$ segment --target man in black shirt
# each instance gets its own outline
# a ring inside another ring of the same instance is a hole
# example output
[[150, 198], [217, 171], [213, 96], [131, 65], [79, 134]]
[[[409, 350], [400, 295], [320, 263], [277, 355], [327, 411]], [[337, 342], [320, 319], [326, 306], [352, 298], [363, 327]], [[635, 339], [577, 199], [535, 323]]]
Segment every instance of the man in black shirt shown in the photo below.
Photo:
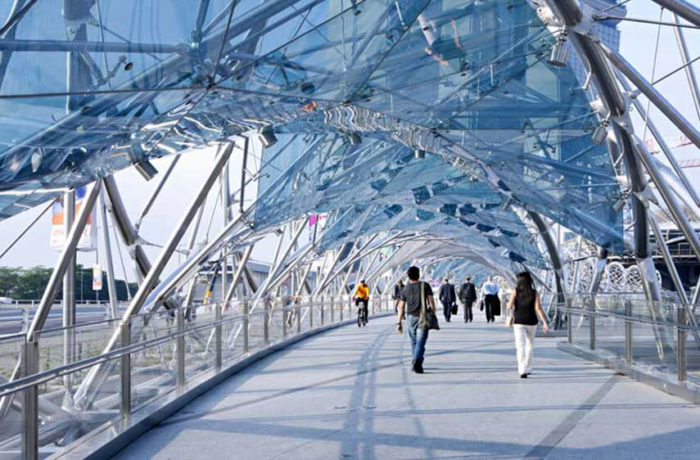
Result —
[[475, 285], [471, 282], [471, 278], [467, 276], [465, 284], [464, 282], [460, 288], [459, 295], [460, 299], [464, 306], [464, 323], [472, 322], [473, 318], [472, 310], [473, 304], [477, 298]]
[[425, 349], [425, 345], [428, 337], [429, 329], [420, 327], [420, 314], [422, 306], [422, 297], [426, 303], [425, 308], [431, 308], [435, 313], [435, 303], [432, 290], [429, 284], [420, 280], [420, 270], [416, 266], [411, 266], [407, 273], [409, 281], [401, 291], [398, 311], [397, 328], [398, 333], [403, 333], [402, 322], [405, 312], [408, 320], [408, 333], [411, 341], [412, 351], [412, 370], [416, 373], [423, 373], [423, 365]]

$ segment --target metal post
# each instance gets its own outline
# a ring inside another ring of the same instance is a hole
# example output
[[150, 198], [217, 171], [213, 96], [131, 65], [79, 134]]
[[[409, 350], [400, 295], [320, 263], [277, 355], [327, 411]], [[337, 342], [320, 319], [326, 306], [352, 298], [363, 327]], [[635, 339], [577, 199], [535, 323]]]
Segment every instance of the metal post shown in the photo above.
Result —
[[633, 324], [631, 319], [632, 313], [632, 303], [628, 298], [625, 302], [625, 359], [627, 366], [631, 365], [633, 360], [632, 339], [632, 326]]
[[243, 317], [242, 321], [243, 325], [243, 351], [248, 353], [249, 349], [249, 308], [248, 299], [244, 297], [242, 304], [242, 311]]
[[684, 328], [686, 323], [686, 314], [684, 305], [677, 308], [678, 319], [677, 332], [677, 377], [679, 382], [686, 380], [686, 332]]
[[[76, 265], [75, 250], [68, 263], [63, 280], [62, 325], [64, 329], [63, 333], [64, 337], [64, 364], [68, 364], [73, 361], [75, 337], [75, 331], [73, 327], [75, 323], [76, 311], [75, 280], [76, 282]], [[64, 211], [64, 229], [65, 245], [69, 245], [68, 236], [75, 219], [75, 191], [72, 190], [64, 193], [63, 209]], [[72, 394], [72, 382], [73, 374], [64, 376], [64, 385], [67, 396]], [[99, 186], [96, 182], [95, 187]]]
[[176, 372], [177, 370], [176, 385], [179, 390], [184, 386], [185, 382], [185, 334], [184, 336], [185, 326], [184, 309], [179, 307], [176, 311], [177, 331], [178, 335], [176, 341]]
[[339, 297], [340, 310], [340, 314], [339, 316], [341, 323], [343, 320], [343, 318], [344, 302], [342, 299], [342, 297]]
[[[146, 300], [152, 293], [153, 288], [155, 287], [162, 272], [168, 263], [181, 239], [222, 169], [225, 165], [233, 149], [232, 143], [217, 160], [204, 183], [197, 193], [167, 241], [155, 262], [139, 287], [122, 319], [127, 320], [133, 315], [138, 313]], [[75, 399], [76, 405], [83, 408], [89, 406], [88, 394], [92, 388], [98, 381], [98, 377], [103, 378], [105, 365], [97, 365], [91, 369], [76, 392]], [[118, 341], [120, 332], [116, 331], [112, 336], [105, 348], [106, 352], [112, 350]], [[94, 198], [89, 207], [91, 208], [94, 203]], [[81, 207], [81, 214], [85, 211]], [[90, 396], [95, 396], [93, 391]]]
[[620, 70], [672, 123], [682, 132], [688, 137], [690, 141], [700, 148], [700, 131], [691, 123], [663, 97], [659, 91], [647, 81], [642, 76], [637, 70], [618, 53], [601, 43], [600, 48], [614, 66]]
[[104, 198], [105, 192], [103, 184], [100, 184], [99, 207], [99, 213], [102, 226], [101, 230], [104, 252], [105, 267], [107, 275], [107, 284], [109, 296], [110, 308], [110, 319], [116, 319], [118, 316], [118, 299], [115, 280], [113, 263], [111, 249], [111, 244], [108, 230], [108, 224], [105, 207], [105, 200]]
[[320, 306], [320, 324], [324, 326], [325, 318], [325, 311], [324, 313], [325, 308], [326, 296], [321, 294], [320, 299], [321, 299]]
[[[264, 304], [263, 324], [264, 340], [264, 344], [267, 345], [269, 344], [269, 324], [270, 308], [270, 304], [269, 300], [265, 299]], [[282, 322], [286, 324], [286, 320]]]
[[589, 319], [589, 348], [594, 351], [596, 347], [596, 331], [595, 329], [596, 325], [596, 321], [595, 314], [596, 310], [595, 297], [591, 297], [589, 307], [590, 312]]
[[[693, 67], [689, 64], [690, 58], [685, 38], [684, 33], [681, 27], [675, 27], [674, 29], [679, 50], [685, 70], [687, 80], [692, 94], [696, 112], [700, 119], [700, 91]], [[674, 14], [674, 20], [677, 25], [680, 25], [680, 21], [678, 15]]]
[[309, 301], [309, 325], [310, 329], [313, 329], [314, 325], [314, 321], [313, 321], [315, 305], [314, 298], [310, 296]]
[[692, 4], [684, 0], [652, 0], [662, 7], [667, 9], [682, 17], [693, 24], [700, 27], [700, 9]]
[[300, 304], [295, 307], [296, 315], [297, 334], [301, 332], [301, 306]]
[[218, 304], [214, 306], [215, 310], [215, 319], [216, 323], [215, 330], [215, 367], [218, 371], [222, 365], [222, 324], [221, 326], [223, 304]]
[[335, 309], [336, 299], [332, 297], [331, 296], [330, 305], [330, 322], [333, 323], [335, 322]]
[[[121, 356], [120, 361], [120, 380], [121, 384], [120, 389], [120, 414], [123, 419], [129, 419], [131, 412], [131, 356], [129, 352]], [[121, 324], [121, 347], [123, 348], [128, 347], [131, 343], [131, 334], [130, 322], [126, 321]]]
[[[22, 453], [24, 459], [38, 459], [39, 443], [39, 426], [38, 387], [34, 385], [23, 391], [23, 401], [22, 410], [23, 422]], [[27, 377], [38, 372], [39, 364], [39, 351], [38, 344], [33, 335], [25, 338], [23, 349], [23, 376]]]
[[287, 333], [287, 329], [288, 311], [287, 306], [283, 304], [281, 307], [282, 323], [282, 337], [286, 337]]

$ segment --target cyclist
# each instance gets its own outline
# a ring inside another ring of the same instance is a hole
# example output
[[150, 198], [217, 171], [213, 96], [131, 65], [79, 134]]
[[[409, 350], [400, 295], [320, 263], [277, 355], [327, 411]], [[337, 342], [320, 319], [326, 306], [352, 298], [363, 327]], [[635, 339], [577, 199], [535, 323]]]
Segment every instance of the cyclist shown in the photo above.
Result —
[[367, 325], [368, 319], [368, 305], [370, 294], [370, 290], [369, 286], [365, 282], [365, 280], [361, 280], [361, 281], [357, 286], [353, 297], [356, 305], [359, 307], [362, 303], [362, 311], [363, 323]]

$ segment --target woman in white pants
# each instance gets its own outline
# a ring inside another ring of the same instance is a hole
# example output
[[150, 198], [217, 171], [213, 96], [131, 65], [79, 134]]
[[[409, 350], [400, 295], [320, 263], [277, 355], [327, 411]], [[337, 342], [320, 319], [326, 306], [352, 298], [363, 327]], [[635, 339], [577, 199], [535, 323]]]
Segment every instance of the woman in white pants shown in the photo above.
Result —
[[547, 321], [541, 306], [539, 294], [535, 291], [533, 280], [528, 271], [518, 274], [515, 292], [510, 296], [508, 307], [510, 314], [508, 323], [514, 330], [519, 378], [527, 378], [531, 371], [531, 367], [534, 339], [539, 317], [543, 324], [543, 332], [548, 333]]

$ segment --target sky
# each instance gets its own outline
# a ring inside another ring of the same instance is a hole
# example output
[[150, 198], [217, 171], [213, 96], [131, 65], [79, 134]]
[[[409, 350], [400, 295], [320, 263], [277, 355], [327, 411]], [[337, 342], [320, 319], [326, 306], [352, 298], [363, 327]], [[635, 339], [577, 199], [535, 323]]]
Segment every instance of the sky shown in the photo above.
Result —
[[[164, 243], [186, 204], [190, 202], [207, 175], [215, 156], [216, 146], [211, 146], [184, 153], [155, 205], [141, 226], [141, 234], [145, 241], [156, 245]], [[662, 26], [660, 31], [658, 53], [656, 49], [658, 25], [623, 22], [620, 27], [622, 33], [621, 52], [647, 79], [657, 78], [679, 67], [681, 63], [672, 27]], [[49, 247], [50, 217], [48, 212], [7, 255], [0, 260], [0, 266], [54, 266], [59, 253]], [[145, 203], [158, 182], [160, 174], [147, 183], [132, 167], [115, 175], [131, 218], [136, 221]], [[694, 109], [683, 71], [657, 84], [657, 88], [690, 120], [700, 127], [700, 120]], [[40, 212], [43, 206], [0, 222], [0, 252], [4, 249]], [[659, 7], [650, 0], [632, 0], [627, 5], [629, 18], [659, 20]], [[214, 236], [222, 226], [221, 210], [214, 212], [211, 198], [206, 205], [202, 226], [204, 233], [209, 228], [209, 235]], [[670, 140], [676, 139], [681, 133], [652, 106], [650, 113], [660, 129]], [[252, 259], [262, 261], [271, 261], [275, 242], [269, 238], [256, 246]], [[236, 149], [232, 155], [231, 170], [231, 192], [237, 190], [240, 183], [241, 150]], [[684, 29], [692, 58], [700, 56], [700, 30]], [[79, 253], [78, 262], [88, 267], [100, 260], [103, 252], [100, 244], [96, 255], [95, 251]], [[697, 147], [691, 146], [677, 150], [678, 159], [700, 158]], [[122, 251], [122, 258], [126, 267], [127, 279], [133, 280], [133, 272], [127, 252]], [[166, 157], [152, 162], [162, 174], [172, 158]], [[700, 168], [686, 171], [694, 183], [700, 183]], [[117, 278], [124, 278], [120, 258], [115, 256], [114, 261]], [[147, 246], [146, 251], [152, 261], [158, 256], [158, 246]], [[183, 257], [177, 255], [166, 270], [172, 270]], [[635, 119], [639, 136], [645, 132], [642, 123]], [[665, 11], [662, 21], [672, 21], [671, 15]], [[700, 62], [695, 62], [696, 73], [700, 76]], [[246, 197], [253, 197], [255, 193], [251, 190], [246, 192]]]

